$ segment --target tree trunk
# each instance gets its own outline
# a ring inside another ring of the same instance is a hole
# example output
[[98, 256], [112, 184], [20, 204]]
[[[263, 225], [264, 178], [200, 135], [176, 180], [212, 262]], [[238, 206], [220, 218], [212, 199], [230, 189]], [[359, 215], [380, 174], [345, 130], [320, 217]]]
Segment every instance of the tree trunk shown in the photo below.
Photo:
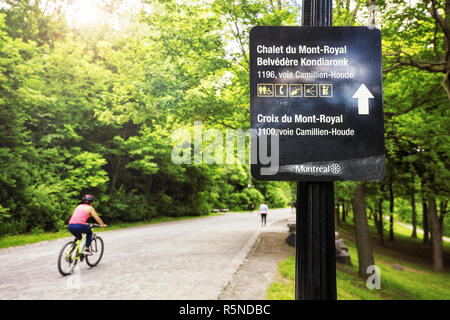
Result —
[[153, 184], [153, 177], [155, 176], [151, 175], [150, 175], [147, 181], [147, 186], [148, 194], [151, 195], [152, 188]]
[[[118, 156], [117, 161], [115, 165], [114, 171], [112, 175], [111, 183], [110, 188], [110, 194], [113, 192], [116, 187], [117, 180], [122, 168], [122, 162], [127, 159], [125, 159], [125, 156], [119, 155]], [[128, 122], [124, 124], [122, 135], [122, 139], [125, 140], [128, 138], [128, 134], [129, 130], [130, 122]]]
[[413, 232], [410, 237], [417, 238], [417, 228], [416, 209], [416, 198], [413, 192], [411, 195], [411, 222], [413, 226]]
[[423, 243], [426, 244], [429, 242], [429, 231], [428, 210], [428, 206], [426, 201], [425, 188], [425, 184], [423, 179], [421, 177], [421, 188], [422, 208], [422, 218], [423, 238]]
[[342, 205], [342, 220], [345, 224], [346, 220], [346, 209], [345, 202], [343, 202]]
[[390, 202], [390, 222], [389, 235], [389, 239], [390, 241], [394, 241], [394, 216], [393, 218], [394, 210], [394, 197], [392, 181], [389, 186]]
[[423, 243], [425, 243], [425, 244], [429, 242], [429, 231], [428, 214], [428, 210], [426, 201], [423, 198], [422, 202], [423, 214], [423, 229], [424, 233], [423, 238]]
[[382, 205], [383, 201], [380, 197], [378, 204], [379, 219], [378, 230], [379, 235], [380, 239], [380, 244], [383, 245], [384, 245], [384, 232], [383, 223], [384, 225], [383, 218], [383, 212]]
[[440, 224], [441, 236], [442, 238], [444, 235], [444, 217], [447, 211], [447, 207], [448, 201], [446, 201], [442, 200], [440, 203], [440, 213], [439, 220]]
[[340, 226], [340, 219], [339, 215], [340, 207], [338, 204], [336, 207], [335, 205], [335, 220], [336, 226]]
[[417, 238], [417, 229], [416, 214], [415, 201], [415, 197], [413, 193], [411, 196], [412, 215], [412, 225], [413, 229], [412, 234], [412, 238]]
[[370, 3], [369, 8], [372, 9], [368, 12], [370, 12], [369, 21], [369, 25], [371, 26], [375, 26], [375, 13], [376, 11], [374, 5], [375, 7], [375, 0], [371, 0]]
[[412, 225], [413, 229], [411, 237], [412, 236], [413, 238], [417, 238], [416, 219], [416, 208], [415, 197], [414, 178], [414, 174], [412, 174], [411, 177], [411, 182], [412, 186], [411, 191], [411, 198], [412, 216]]
[[366, 210], [366, 206], [362, 184], [358, 184], [357, 188], [355, 189], [354, 194], [352, 198], [352, 203], [354, 216], [355, 226], [355, 234], [357, 250], [358, 254], [359, 270], [359, 276], [366, 280], [368, 276], [367, 272], [367, 268], [372, 265], [374, 265], [374, 261], [372, 247], [370, 240], [369, 230]]
[[377, 205], [375, 204], [374, 208], [373, 217], [375, 226], [378, 234], [379, 234], [379, 223], [378, 218]]
[[429, 206], [428, 211], [430, 219], [431, 231], [432, 242], [433, 260], [433, 267], [436, 272], [444, 272], [443, 258], [443, 254], [442, 241], [441, 231], [439, 219], [437, 213], [436, 201], [435, 197], [430, 197], [429, 202]]
[[277, 9], [280, 10], [282, 9], [282, 5], [281, 0], [277, 0]]
[[114, 170], [111, 181], [110, 188], [110, 193], [112, 193], [116, 187], [117, 180], [120, 172], [122, 161], [122, 156], [119, 156], [115, 165]]

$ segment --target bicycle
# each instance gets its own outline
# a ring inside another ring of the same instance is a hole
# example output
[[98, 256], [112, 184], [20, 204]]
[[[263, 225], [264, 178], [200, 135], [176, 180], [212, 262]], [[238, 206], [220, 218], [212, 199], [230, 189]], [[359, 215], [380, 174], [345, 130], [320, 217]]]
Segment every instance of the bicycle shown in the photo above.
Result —
[[[95, 267], [100, 261], [103, 255], [104, 249], [104, 243], [102, 238], [93, 233], [92, 238], [90, 249], [93, 254], [91, 255], [85, 255], [84, 253], [86, 241], [86, 234], [83, 235], [81, 240], [75, 239], [65, 244], [60, 251], [58, 258], [58, 270], [64, 277], [73, 273], [78, 262], [78, 261], [83, 262], [84, 259], [86, 259], [86, 263], [91, 267]], [[102, 227], [98, 224], [87, 224], [91, 229], [95, 227]]]

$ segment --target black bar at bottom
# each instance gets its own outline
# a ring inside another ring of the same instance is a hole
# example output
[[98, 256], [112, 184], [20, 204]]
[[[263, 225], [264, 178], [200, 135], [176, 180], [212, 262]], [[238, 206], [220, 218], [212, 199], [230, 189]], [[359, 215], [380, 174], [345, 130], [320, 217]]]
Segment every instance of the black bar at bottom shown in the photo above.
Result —
[[334, 182], [297, 182], [297, 189], [296, 237], [296, 267], [295, 300], [336, 300], [336, 263], [335, 240], [334, 199]]

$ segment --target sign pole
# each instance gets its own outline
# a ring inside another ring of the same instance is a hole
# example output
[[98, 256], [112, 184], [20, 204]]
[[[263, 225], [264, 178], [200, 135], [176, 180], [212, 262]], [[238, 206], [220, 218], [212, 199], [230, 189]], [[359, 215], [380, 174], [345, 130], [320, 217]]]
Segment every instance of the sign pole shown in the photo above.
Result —
[[[296, 269], [295, 300], [336, 300], [336, 264], [335, 241], [334, 198], [334, 182], [305, 182], [297, 181], [296, 244]], [[302, 16], [303, 26], [332, 26], [332, 0], [304, 0]]]

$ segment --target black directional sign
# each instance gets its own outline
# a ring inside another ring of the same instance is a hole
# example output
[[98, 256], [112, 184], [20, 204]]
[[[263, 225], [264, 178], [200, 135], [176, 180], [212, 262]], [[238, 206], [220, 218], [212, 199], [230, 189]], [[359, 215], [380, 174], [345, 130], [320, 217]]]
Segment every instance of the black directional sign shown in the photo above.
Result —
[[251, 125], [252, 134], [251, 145], [251, 169], [253, 177], [260, 180], [285, 180], [318, 181], [353, 180], [366, 181], [383, 179], [385, 172], [383, 103], [382, 90], [381, 37], [380, 30], [366, 27], [254, 27], [250, 33], [250, 65]]

